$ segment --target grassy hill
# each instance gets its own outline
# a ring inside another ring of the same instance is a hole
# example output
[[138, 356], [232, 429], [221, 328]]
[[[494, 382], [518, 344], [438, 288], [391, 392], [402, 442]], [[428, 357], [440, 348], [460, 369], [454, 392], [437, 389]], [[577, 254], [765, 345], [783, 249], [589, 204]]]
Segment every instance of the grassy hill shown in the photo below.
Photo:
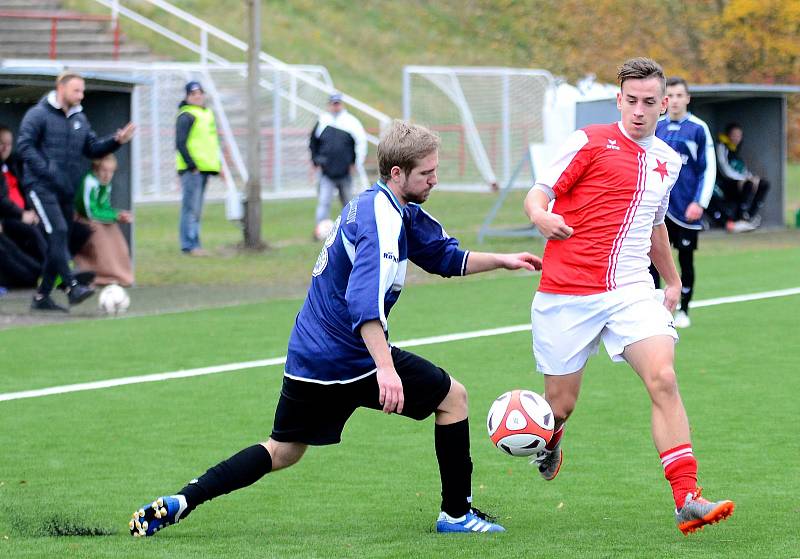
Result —
[[[365, 0], [356, 7], [344, 0], [267, 0], [262, 3], [262, 49], [288, 63], [325, 65], [339, 88], [392, 115], [401, 113], [401, 83], [403, 66], [411, 64], [454, 65], [489, 65], [547, 67], [546, 56], [530, 59], [530, 44], [508, 42], [503, 31], [515, 16], [514, 11], [492, 11], [480, 2], [443, 1], [433, 3], [422, 0]], [[247, 11], [245, 2], [202, 0], [175, 0], [175, 4], [244, 41], [247, 36]], [[132, 38], [148, 43], [156, 53], [177, 60], [188, 61], [197, 60], [196, 55], [178, 45], [154, 36], [134, 23], [123, 19], [123, 31]], [[104, 9], [90, 0], [65, 0], [65, 7], [103, 13]], [[181, 30], [175, 23], [150, 7], [141, 5], [137, 9], [171, 29]], [[209, 48], [233, 60], [244, 61], [244, 54], [211, 40]], [[187, 37], [200, 41], [190, 32]]]

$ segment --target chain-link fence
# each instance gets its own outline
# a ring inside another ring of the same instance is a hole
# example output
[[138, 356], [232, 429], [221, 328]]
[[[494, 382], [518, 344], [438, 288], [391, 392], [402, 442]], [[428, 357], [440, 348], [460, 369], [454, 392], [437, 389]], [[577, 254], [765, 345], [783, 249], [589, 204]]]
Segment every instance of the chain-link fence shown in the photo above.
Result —
[[[185, 97], [184, 84], [190, 80], [198, 80], [204, 85], [208, 106], [214, 110], [224, 158], [223, 173], [209, 182], [207, 195], [212, 198], [222, 197], [227, 187], [243, 190], [247, 175], [246, 165], [247, 149], [246, 64], [231, 64], [223, 67], [188, 63], [77, 61], [58, 61], [4, 60], [4, 66], [40, 67], [58, 71], [66, 67], [84, 73], [135, 80], [131, 112], [138, 129], [132, 143], [132, 189], [134, 202], [174, 200], [180, 197], [179, 183], [175, 168], [175, 122], [180, 101]], [[260, 151], [262, 190], [264, 197], [285, 197], [314, 195], [318, 179], [311, 164], [308, 145], [311, 132], [321, 111], [326, 110], [328, 93], [315, 84], [329, 82], [326, 71], [312, 67], [302, 67], [302, 72], [312, 78], [313, 84], [298, 78], [298, 66], [288, 70], [262, 65], [258, 95], [258, 116], [260, 124]], [[380, 122], [374, 117], [352, 110], [372, 136], [379, 135]], [[374, 145], [370, 143], [368, 161], [375, 161]]]

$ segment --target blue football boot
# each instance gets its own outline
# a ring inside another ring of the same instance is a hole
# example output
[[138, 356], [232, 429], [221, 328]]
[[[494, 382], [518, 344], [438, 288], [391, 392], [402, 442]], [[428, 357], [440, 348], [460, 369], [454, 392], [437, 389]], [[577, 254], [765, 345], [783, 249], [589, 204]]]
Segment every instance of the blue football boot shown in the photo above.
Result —
[[160, 530], [179, 521], [181, 516], [187, 507], [186, 501], [183, 495], [161, 496], [153, 502], [145, 505], [133, 513], [132, 519], [129, 523], [129, 528], [132, 536], [136, 537], [151, 536]]
[[494, 522], [493, 518], [473, 507], [462, 517], [455, 518], [442, 511], [437, 519], [436, 530], [440, 533], [474, 533], [497, 532], [504, 532], [505, 530], [502, 526]]

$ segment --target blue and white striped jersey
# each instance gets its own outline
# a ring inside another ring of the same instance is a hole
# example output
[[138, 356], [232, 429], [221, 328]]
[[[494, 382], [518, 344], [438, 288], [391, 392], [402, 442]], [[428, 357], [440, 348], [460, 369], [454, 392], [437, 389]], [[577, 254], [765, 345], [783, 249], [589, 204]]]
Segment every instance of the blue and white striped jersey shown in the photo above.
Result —
[[688, 112], [681, 121], [673, 121], [667, 115], [658, 122], [655, 135], [669, 145], [681, 156], [682, 166], [679, 176], [671, 191], [667, 217], [682, 227], [698, 230], [702, 228], [701, 222], [687, 222], [685, 213], [690, 203], [696, 202], [706, 209], [711, 198], [716, 178], [716, 163], [713, 139], [705, 122]]
[[448, 236], [441, 225], [417, 204], [403, 206], [384, 183], [378, 182], [355, 198], [345, 207], [324, 244], [312, 273], [312, 279], [306, 299], [297, 317], [290, 337], [285, 372], [291, 378], [325, 384], [352, 382], [375, 372], [375, 364], [360, 335], [360, 328], [367, 321], [380, 320], [388, 338], [387, 318], [402, 289], [409, 260], [426, 271], [446, 277], [465, 274], [468, 251], [459, 250], [457, 239]]

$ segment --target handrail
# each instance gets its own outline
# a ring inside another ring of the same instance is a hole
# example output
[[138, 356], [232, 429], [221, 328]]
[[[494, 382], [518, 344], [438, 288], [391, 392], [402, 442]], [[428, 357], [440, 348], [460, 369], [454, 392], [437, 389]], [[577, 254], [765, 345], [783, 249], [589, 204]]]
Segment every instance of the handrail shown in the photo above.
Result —
[[[133, 11], [122, 6], [122, 0], [94, 0], [98, 3], [111, 9], [113, 13], [119, 13], [161, 34], [199, 54], [203, 60], [207, 58], [218, 64], [227, 65], [231, 63], [207, 49], [207, 36], [211, 35], [237, 49], [243, 52], [247, 52], [247, 44], [239, 39], [177, 7], [164, 0], [144, 0], [168, 13], [199, 29], [201, 33], [201, 46], [196, 44]], [[286, 72], [295, 78], [317, 88], [326, 94], [330, 94], [336, 91], [332, 85], [318, 80], [308, 75], [294, 66], [288, 64], [262, 51], [259, 55], [259, 59]], [[382, 130], [392, 120], [388, 115], [349, 95], [343, 93], [343, 101], [358, 110], [378, 120]], [[377, 145], [378, 138], [372, 135], [368, 135], [368, 140]], [[320, 114], [325, 110], [320, 107], [315, 107], [315, 113]]]
[[0, 10], [0, 17], [22, 19], [43, 19], [51, 21], [49, 56], [51, 60], [57, 59], [57, 47], [58, 21], [93, 21], [112, 22], [113, 32], [113, 43], [112, 56], [113, 60], [118, 60], [120, 47], [120, 28], [119, 21], [112, 16], [88, 14], [84, 14], [76, 12], [66, 12], [47, 10]]

